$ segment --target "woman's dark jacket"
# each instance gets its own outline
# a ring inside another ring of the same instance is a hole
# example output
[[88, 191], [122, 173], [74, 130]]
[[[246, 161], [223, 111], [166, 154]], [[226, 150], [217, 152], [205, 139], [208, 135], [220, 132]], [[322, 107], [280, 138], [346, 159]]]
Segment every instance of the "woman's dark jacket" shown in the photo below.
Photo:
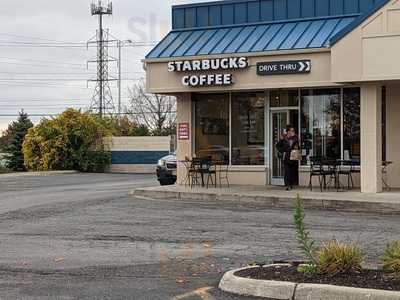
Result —
[[281, 159], [286, 163], [291, 162], [290, 158], [292, 150], [296, 150], [300, 149], [299, 146], [299, 141], [297, 135], [293, 137], [288, 139], [289, 138], [284, 138], [279, 141], [276, 146], [277, 149], [280, 154]]

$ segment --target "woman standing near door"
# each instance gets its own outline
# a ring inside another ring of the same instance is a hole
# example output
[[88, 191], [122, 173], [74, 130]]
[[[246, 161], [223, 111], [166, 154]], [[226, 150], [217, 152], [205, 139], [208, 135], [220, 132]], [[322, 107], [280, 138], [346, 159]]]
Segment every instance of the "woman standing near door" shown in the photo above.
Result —
[[283, 162], [284, 170], [284, 180], [287, 191], [291, 190], [297, 183], [296, 181], [298, 169], [298, 163], [300, 159], [299, 142], [297, 135], [293, 126], [287, 125], [286, 129], [282, 135], [280, 140], [276, 146], [281, 156]]

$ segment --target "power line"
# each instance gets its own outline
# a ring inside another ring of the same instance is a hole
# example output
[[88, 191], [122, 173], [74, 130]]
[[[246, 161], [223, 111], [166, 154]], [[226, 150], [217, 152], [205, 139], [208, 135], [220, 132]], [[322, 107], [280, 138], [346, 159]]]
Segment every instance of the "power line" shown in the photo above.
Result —
[[58, 42], [69, 43], [67, 42], [58, 40], [50, 39], [39, 37], [35, 37], [31, 36], [21, 35], [6, 33], [0, 33], [0, 35], [5, 36], [15, 37], [20, 38], [28, 39], [39, 40], [47, 41]]
[[[40, 117], [53, 116], [57, 116], [61, 114], [62, 113], [28, 113], [28, 116], [31, 117]], [[119, 113], [115, 113], [114, 115], [132, 115], [151, 114], [156, 114], [156, 112], [145, 112], [141, 113], [127, 112], [123, 112]], [[0, 117], [17, 117], [20, 115], [18, 114], [0, 114]], [[176, 111], [172, 111], [170, 112], [164, 112], [167, 114], [176, 114]]]
[[59, 66], [55, 65], [41, 64], [30, 64], [26, 63], [10, 62], [1, 62], [0, 60], [0, 64], [18, 65], [24, 66], [37, 67], [45, 67], [60, 68], [79, 69], [86, 70], [85, 66], [83, 65], [82, 64], [82, 68], [75, 67], [71, 66]]
[[[64, 75], [62, 76], [69, 75], [87, 75], [89, 74], [82, 72], [75, 72], [77, 73], [69, 72], [24, 72], [4, 71], [0, 71], [0, 74], [17, 75]], [[145, 72], [143, 71], [125, 71], [127, 72], [122, 72], [122, 74], [145, 74]], [[96, 75], [96, 73], [91, 73], [88, 75], [92, 74], [92, 75]], [[88, 72], [90, 71], [88, 70], [87, 70]]]
[[43, 83], [39, 82], [35, 83], [23, 82], [15, 82], [9, 81], [11, 82], [2, 81], [4, 82], [0, 82], [0, 85], [7, 86], [29, 87], [35, 87], [40, 88], [47, 87], [51, 88], [68, 87], [70, 88], [87, 90], [89, 89], [86, 87], [74, 85], [58, 84]]
[[72, 105], [68, 104], [63, 105], [62, 104], [58, 105], [18, 105], [7, 107], [5, 108], [11, 109], [15, 109], [22, 108], [20, 109], [27, 108], [43, 108], [41, 109], [50, 108], [59, 109], [63, 109], [67, 107], [77, 108], [81, 108], [88, 107], [88, 105], [84, 104], [75, 105], [77, 104]]
[[[78, 98], [72, 97], [70, 98], [59, 98], [37, 99], [26, 99], [28, 98], [22, 99], [0, 99], [0, 103], [5, 103], [26, 102], [38, 102], [55, 101], [53, 102], [62, 101], [74, 102], [77, 101], [85, 101], [90, 100], [90, 97], [84, 98]], [[131, 99], [131, 97], [122, 97], [122, 99]]]
[[43, 60], [33, 59], [23, 58], [7, 57], [1, 56], [0, 59], [4, 59], [21, 61], [25, 61], [50, 63], [55, 64], [70, 65], [79, 66], [83, 66], [83, 64], [81, 63], [63, 62], [57, 61]]
[[[84, 78], [80, 79], [74, 78], [23, 78], [19, 79], [13, 78], [0, 78], [0, 82], [6, 81], [9, 82], [11, 81], [20, 82], [30, 81], [35, 82], [53, 82], [51, 81], [58, 82], [56, 81], [65, 82], [87, 82], [88, 80]], [[120, 80], [129, 81], [133, 81], [145, 79], [142, 77], [140, 78], [123, 78]]]
[[[1, 40], [0, 43], [0, 47], [4, 47], [5, 48], [9, 47], [16, 48], [14, 47], [25, 48], [56, 48], [69, 49], [86, 50], [91, 48], [95, 49], [97, 47], [93, 46], [79, 45], [58, 44], [36, 44], [22, 43], [24, 44], [16, 43], [1, 43]], [[132, 47], [152, 47], [156, 45], [154, 44], [150, 44], [144, 43], [142, 44], [136, 44]], [[109, 48], [117, 48], [117, 46], [110, 45]]]
[[[0, 35], [27, 39], [38, 40], [46, 41], [46, 43], [42, 42], [43, 43], [24, 42], [24, 43], [35, 44], [55, 44], [80, 45], [86, 46], [86, 42], [77, 42], [65, 41], [50, 39], [40, 37], [36, 37], [30, 36], [5, 33], [0, 33]], [[146, 45], [153, 46], [160, 42], [158, 41], [148, 41], [146, 42], [134, 42], [128, 47], [133, 47], [136, 45]], [[22, 42], [12, 41], [4, 41], [2, 42], [11, 43], [20, 43]]]

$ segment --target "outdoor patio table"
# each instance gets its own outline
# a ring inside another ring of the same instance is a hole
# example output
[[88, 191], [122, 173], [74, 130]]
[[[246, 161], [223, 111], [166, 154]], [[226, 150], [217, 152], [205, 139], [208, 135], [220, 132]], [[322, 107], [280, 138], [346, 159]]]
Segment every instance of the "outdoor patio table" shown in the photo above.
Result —
[[[338, 159], [340, 160], [337, 160], [336, 172], [337, 180], [338, 180], [337, 185], [337, 189], [338, 191], [341, 185], [340, 179], [340, 175], [344, 175], [347, 176], [348, 186], [348, 190], [350, 190], [350, 183], [352, 188], [353, 186], [354, 188], [354, 181], [352, 175], [352, 174], [356, 172], [356, 169], [353, 168], [358, 165], [359, 165], [359, 161], [358, 160], [350, 159], [344, 160]], [[344, 185], [342, 185], [343, 187], [344, 189]]]

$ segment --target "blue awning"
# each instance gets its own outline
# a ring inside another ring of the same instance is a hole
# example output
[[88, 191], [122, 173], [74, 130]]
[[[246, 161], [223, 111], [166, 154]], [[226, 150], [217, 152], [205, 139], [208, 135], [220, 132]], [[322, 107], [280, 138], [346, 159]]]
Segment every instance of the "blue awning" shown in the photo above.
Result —
[[180, 57], [204, 55], [233, 54], [285, 50], [324, 48], [329, 46], [330, 39], [336, 35], [354, 21], [360, 14], [336, 17], [331, 17], [297, 20], [289, 20], [259, 24], [237, 25], [222, 27], [217, 27], [197, 28], [171, 31], [146, 57], [148, 59], [161, 58]]

